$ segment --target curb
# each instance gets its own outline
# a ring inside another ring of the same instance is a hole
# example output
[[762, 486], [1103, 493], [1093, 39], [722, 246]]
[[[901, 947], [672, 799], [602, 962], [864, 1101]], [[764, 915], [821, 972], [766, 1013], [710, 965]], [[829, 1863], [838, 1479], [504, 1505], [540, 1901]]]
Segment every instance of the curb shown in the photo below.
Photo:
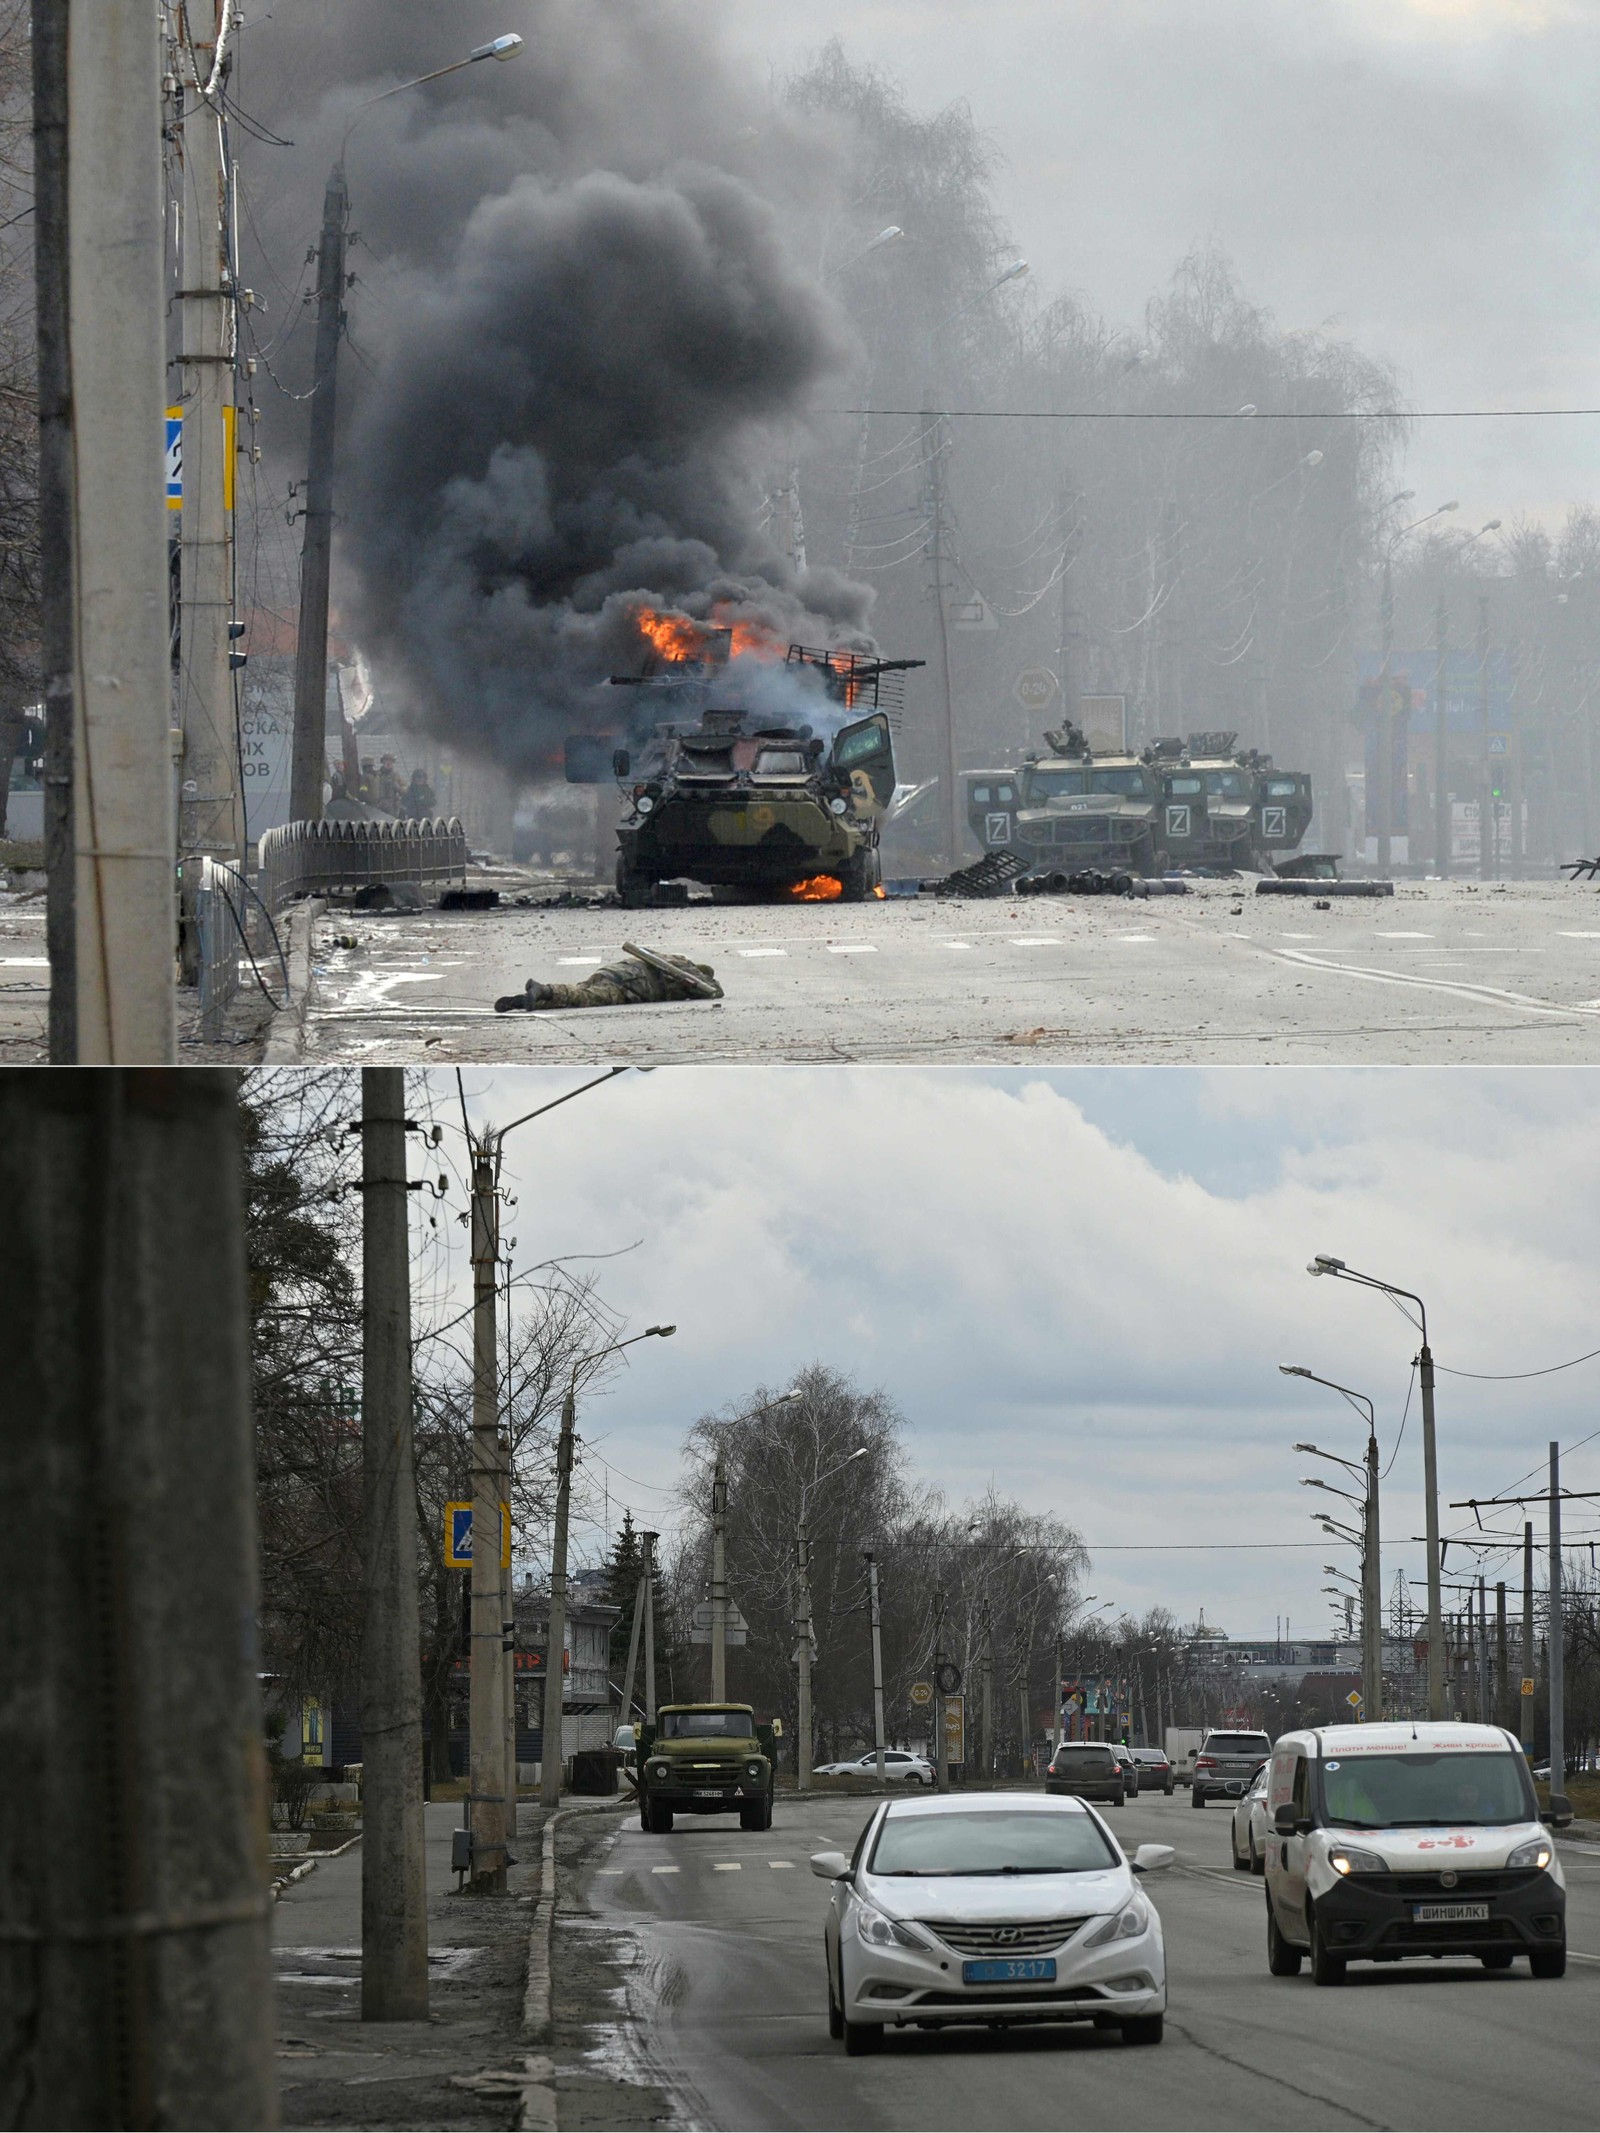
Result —
[[280, 1900], [283, 1892], [311, 1873], [321, 1861], [340, 1857], [362, 1841], [360, 1832], [338, 1847], [307, 1856], [286, 1875], [272, 1882], [272, 1896], [275, 1903]]
[[284, 958], [288, 967], [288, 998], [284, 1007], [272, 1015], [262, 1060], [265, 1065], [291, 1065], [300, 1063], [304, 1055], [306, 1019], [313, 990], [311, 959], [314, 943], [316, 922], [326, 908], [324, 900], [313, 898], [293, 906], [283, 927], [289, 938]]
[[[556, 1810], [547, 1817], [542, 1828], [540, 1888], [530, 1928], [522, 2024], [523, 2037], [531, 2044], [549, 2046], [552, 2029], [551, 1986], [551, 1949], [556, 1902], [555, 1826], [568, 1815], [627, 1812], [633, 1802], [623, 1799]], [[518, 2119], [519, 2133], [553, 2133], [558, 2124], [553, 2060], [542, 2054], [525, 2059], [521, 2106]]]

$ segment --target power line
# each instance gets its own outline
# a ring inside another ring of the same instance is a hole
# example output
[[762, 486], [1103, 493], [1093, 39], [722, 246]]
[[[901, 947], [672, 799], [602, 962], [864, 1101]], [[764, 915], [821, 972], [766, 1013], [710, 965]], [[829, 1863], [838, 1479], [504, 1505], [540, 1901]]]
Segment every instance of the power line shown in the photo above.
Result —
[[923, 409], [842, 407], [817, 409], [818, 414], [842, 416], [932, 414], [943, 419], [1092, 422], [1193, 421], [1255, 423], [1271, 421], [1302, 422], [1334, 421], [1381, 422], [1482, 419], [1540, 419], [1562, 417], [1590, 417], [1600, 415], [1600, 407], [1516, 408], [1479, 408], [1416, 410], [1368, 410], [1350, 409], [1261, 411], [1245, 415], [1233, 410], [1043, 410], [976, 408]]

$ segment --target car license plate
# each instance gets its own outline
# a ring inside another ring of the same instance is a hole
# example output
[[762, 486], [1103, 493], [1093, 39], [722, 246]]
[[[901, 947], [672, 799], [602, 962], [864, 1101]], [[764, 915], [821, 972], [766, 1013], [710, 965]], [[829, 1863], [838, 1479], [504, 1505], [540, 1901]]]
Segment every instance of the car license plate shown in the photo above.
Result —
[[963, 1984], [979, 1984], [1020, 1981], [1035, 1982], [1054, 1982], [1057, 1974], [1055, 1958], [1030, 1958], [963, 1962], [962, 1970]]
[[1412, 1908], [1413, 1921], [1419, 1923], [1444, 1923], [1486, 1921], [1490, 1918], [1490, 1905], [1485, 1902], [1414, 1904]]
[[723, 1797], [722, 1789], [718, 1788], [697, 1788], [692, 1796], [703, 1799], [713, 1799]]

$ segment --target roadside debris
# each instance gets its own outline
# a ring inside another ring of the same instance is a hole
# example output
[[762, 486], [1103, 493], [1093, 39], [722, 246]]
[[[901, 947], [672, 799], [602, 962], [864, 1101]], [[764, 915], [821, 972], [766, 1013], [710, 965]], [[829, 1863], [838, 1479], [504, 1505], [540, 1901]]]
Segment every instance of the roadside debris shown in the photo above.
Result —
[[522, 992], [496, 999], [496, 1011], [501, 1013], [646, 1004], [690, 998], [716, 1000], [725, 996], [711, 966], [624, 942], [623, 953], [628, 960], [602, 966], [580, 982], [548, 984], [529, 978]]
[[1570, 874], [1574, 883], [1581, 879], [1593, 881], [1600, 875], [1600, 856], [1593, 859], [1580, 859], [1575, 861], [1562, 863], [1560, 871]]
[[1017, 853], [1009, 851], [993, 851], [968, 866], [957, 869], [945, 877], [922, 883], [923, 893], [938, 897], [977, 898], [996, 896], [1006, 893], [1012, 883], [1025, 871], [1027, 862]]
[[442, 911], [468, 910], [477, 911], [497, 908], [500, 902], [500, 891], [490, 888], [449, 888], [442, 893], [438, 902], [438, 909]]
[[1396, 893], [1393, 881], [1362, 880], [1344, 881], [1310, 878], [1264, 878], [1257, 882], [1256, 895], [1292, 895], [1327, 898], [1338, 897], [1391, 897]]

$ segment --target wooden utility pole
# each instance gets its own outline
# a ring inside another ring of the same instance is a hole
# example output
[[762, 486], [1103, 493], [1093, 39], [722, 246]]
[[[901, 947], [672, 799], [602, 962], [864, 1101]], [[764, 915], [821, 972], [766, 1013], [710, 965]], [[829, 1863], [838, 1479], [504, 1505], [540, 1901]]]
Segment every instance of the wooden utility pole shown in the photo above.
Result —
[[260, 1608], [237, 1077], [194, 1066], [178, 1071], [0, 1075], [0, 1281], [10, 1314], [0, 1468], [5, 1500], [28, 1509], [27, 1540], [0, 1553], [0, 1864], [0, 2061], [6, 2068], [6, 2123], [19, 2126], [268, 2128], [278, 2124], [263, 1732], [256, 1631]]
[[424, 1852], [417, 1513], [414, 1459], [404, 1069], [362, 1069], [363, 1231], [363, 1573], [365, 1606], [361, 1677], [363, 1764], [362, 1926], [362, 2018], [367, 2021], [428, 2020], [428, 1957]]
[[653, 1586], [654, 1582], [654, 1546], [660, 1535], [655, 1532], [646, 1532], [641, 1535], [644, 1554], [643, 1571], [645, 1582], [644, 1644], [645, 1718], [647, 1723], [653, 1725], [657, 1716], [656, 1647]]

